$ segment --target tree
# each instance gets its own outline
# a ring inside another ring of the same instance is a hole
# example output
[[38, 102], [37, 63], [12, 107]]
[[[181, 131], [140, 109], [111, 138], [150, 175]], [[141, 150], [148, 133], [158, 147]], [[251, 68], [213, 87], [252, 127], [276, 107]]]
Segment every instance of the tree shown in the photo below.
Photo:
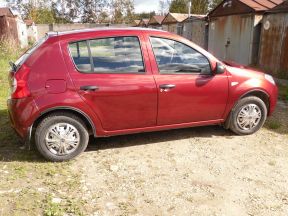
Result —
[[55, 22], [58, 23], [70, 23], [72, 22], [80, 16], [81, 10], [81, 1], [79, 0], [52, 0], [52, 2], [51, 6], [54, 14]]
[[144, 12], [136, 14], [135, 15], [135, 19], [140, 19], [138, 20], [144, 19], [148, 19], [155, 15], [156, 15], [155, 11], [151, 11], [153, 12]]
[[211, 0], [210, 2], [209, 9], [212, 10], [222, 2], [224, 0]]
[[169, 11], [172, 13], [188, 13], [187, 0], [172, 0], [171, 4], [170, 5]]
[[192, 0], [191, 13], [196, 14], [206, 14], [208, 12], [209, 0]]
[[163, 16], [167, 14], [169, 11], [170, 3], [171, 5], [171, 0], [159, 0], [159, 5], [160, 11], [159, 9], [159, 14]]
[[188, 13], [189, 2], [192, 2], [191, 9], [191, 13], [196, 14], [205, 14], [208, 12], [209, 0], [172, 0], [169, 11], [173, 13]]
[[133, 0], [112, 0], [111, 5], [112, 19], [113, 23], [119, 24], [122, 23], [130, 23], [134, 18], [134, 4]]

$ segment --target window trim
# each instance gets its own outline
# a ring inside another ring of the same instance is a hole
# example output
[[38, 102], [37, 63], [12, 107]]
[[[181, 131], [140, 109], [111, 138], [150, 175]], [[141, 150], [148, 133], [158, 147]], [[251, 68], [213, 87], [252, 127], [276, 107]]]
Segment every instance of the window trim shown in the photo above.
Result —
[[[208, 57], [196, 49], [187, 44], [175, 39], [167, 37], [157, 36], [149, 35], [149, 40], [153, 53], [154, 59], [157, 65], [158, 70], [158, 74], [161, 75], [204, 75], [208, 76], [213, 75], [211, 64], [211, 63]], [[169, 73], [161, 73], [157, 60], [154, 49], [151, 39], [152, 38], [164, 39], [169, 40], [180, 43], [184, 45], [189, 47], [199, 53], [206, 58], [209, 64], [210, 69], [210, 73], [205, 74], [207, 73], [191, 72], [185, 72], [181, 73], [177, 72]]]
[[[109, 36], [105, 37], [106, 36], [94, 38], [88, 38], [86, 39], [69, 41], [67, 47], [70, 59], [73, 63], [74, 67], [77, 71], [78, 72], [82, 74], [124, 74], [128, 75], [131, 74], [135, 75], [137, 74], [142, 75], [147, 74], [146, 64], [145, 63], [145, 59], [142, 46], [141, 39], [138, 35], [117, 35], [113, 36]], [[90, 43], [91, 40], [96, 40], [114, 38], [118, 38], [121, 37], [132, 37], [137, 38], [139, 45], [141, 55], [143, 64], [143, 72], [120, 72], [122, 73], [116, 72], [103, 72], [105, 71], [99, 72], [95, 72], [93, 58], [91, 54]], [[88, 72], [79, 70], [77, 66], [74, 61], [69, 45], [74, 43], [83, 42], [81, 41], [86, 41], [90, 60], [91, 71]]]

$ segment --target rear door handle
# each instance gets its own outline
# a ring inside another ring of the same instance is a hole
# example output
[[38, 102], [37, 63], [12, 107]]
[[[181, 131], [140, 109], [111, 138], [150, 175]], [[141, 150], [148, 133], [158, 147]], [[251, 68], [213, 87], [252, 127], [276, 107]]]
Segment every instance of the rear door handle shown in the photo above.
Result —
[[172, 84], [163, 84], [159, 86], [160, 88], [161, 89], [166, 90], [164, 89], [168, 90], [166, 89], [172, 89], [176, 87], [176, 85]]
[[87, 91], [95, 91], [99, 89], [99, 87], [95, 86], [82, 86], [81, 85], [80, 90]]

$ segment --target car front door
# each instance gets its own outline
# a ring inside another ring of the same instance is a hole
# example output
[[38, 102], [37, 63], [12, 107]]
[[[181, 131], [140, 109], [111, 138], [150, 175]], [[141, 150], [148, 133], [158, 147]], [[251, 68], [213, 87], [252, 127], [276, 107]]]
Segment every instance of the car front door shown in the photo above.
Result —
[[147, 127], [156, 125], [157, 113], [157, 91], [154, 79], [151, 70], [146, 48], [141, 45], [141, 35], [125, 35], [120, 36], [115, 34], [115, 37], [112, 33], [108, 35], [98, 35], [92, 38], [71, 42], [68, 45], [71, 58], [69, 65], [70, 74], [77, 90], [83, 99], [95, 112], [101, 121], [103, 129], [107, 131], [114, 131], [135, 128]]
[[172, 39], [157, 37], [149, 37], [150, 44], [149, 51], [153, 67], [154, 75], [158, 90], [158, 112], [157, 125], [163, 125], [176, 124], [220, 120], [225, 110], [228, 96], [228, 80], [226, 74], [222, 74], [212, 75], [211, 68], [208, 58], [194, 48], [184, 43]]

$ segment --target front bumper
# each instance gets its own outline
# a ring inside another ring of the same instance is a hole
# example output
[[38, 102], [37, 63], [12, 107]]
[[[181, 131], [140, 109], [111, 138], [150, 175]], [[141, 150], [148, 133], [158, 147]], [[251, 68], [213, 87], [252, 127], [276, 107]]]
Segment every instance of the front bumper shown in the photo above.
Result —
[[278, 98], [278, 87], [275, 85], [271, 93], [270, 94], [270, 105], [269, 109], [268, 116], [271, 116], [275, 110], [277, 104]]

